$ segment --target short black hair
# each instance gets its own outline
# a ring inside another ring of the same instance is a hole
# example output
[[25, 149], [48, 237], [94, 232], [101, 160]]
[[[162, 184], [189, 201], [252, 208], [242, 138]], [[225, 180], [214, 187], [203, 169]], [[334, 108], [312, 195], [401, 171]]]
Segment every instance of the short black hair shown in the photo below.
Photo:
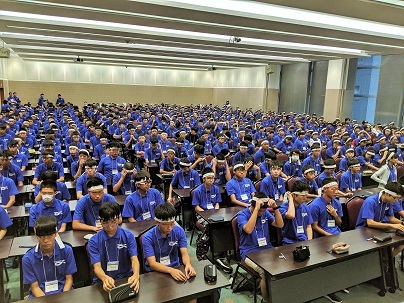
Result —
[[329, 158], [325, 160], [324, 161], [323, 163], [325, 167], [326, 166], [336, 165], [336, 163], [334, 159], [333, 158]]
[[118, 203], [116, 202], [104, 202], [106, 203], [102, 203], [100, 208], [99, 211], [99, 216], [101, 220], [106, 221], [110, 221], [108, 220], [119, 218], [120, 214], [120, 207]]
[[90, 167], [95, 167], [93, 166], [97, 167], [97, 161], [92, 159], [89, 159], [85, 161], [84, 165]]
[[57, 229], [57, 221], [56, 217], [47, 215], [45, 216], [40, 216], [36, 221], [34, 225], [34, 229], [36, 236], [46, 236], [51, 235], [56, 233]]
[[204, 146], [198, 144], [194, 146], [194, 151], [195, 153], [203, 155], [205, 151], [204, 148]]
[[[265, 193], [261, 192], [256, 192], [254, 196], [255, 198], [262, 199], [268, 198], [268, 197]], [[251, 206], [254, 207], [255, 207], [256, 203], [256, 201], [254, 200], [250, 200]], [[263, 207], [261, 208], [265, 208], [267, 207]]]
[[[43, 172], [41, 176], [41, 180], [44, 181], [49, 180], [56, 181], [58, 177], [57, 173], [54, 171], [48, 170], [44, 172]], [[40, 188], [41, 188], [43, 183], [42, 181]]]
[[91, 178], [87, 181], [86, 186], [88, 188], [90, 188], [94, 186], [98, 186], [100, 185], [104, 186], [103, 180], [101, 178], [97, 177], [92, 177], [94, 178]]
[[176, 210], [174, 206], [170, 203], [162, 203], [164, 204], [159, 204], [155, 209], [155, 216], [157, 219], [165, 221], [175, 217], [176, 213]]
[[350, 166], [359, 164], [359, 160], [355, 158], [348, 160], [348, 167], [350, 167]]
[[293, 192], [298, 192], [309, 191], [310, 189], [309, 185], [305, 182], [300, 180], [296, 180], [292, 185], [290, 190], [293, 194]]
[[404, 196], [404, 189], [400, 182], [389, 182], [385, 185], [385, 189], [394, 192], [398, 194], [396, 195]]
[[201, 173], [202, 176], [208, 173], [214, 173], [213, 169], [209, 167], [207, 167], [203, 169]]
[[123, 167], [125, 170], [133, 170], [134, 168], [134, 164], [131, 162], [126, 162]]

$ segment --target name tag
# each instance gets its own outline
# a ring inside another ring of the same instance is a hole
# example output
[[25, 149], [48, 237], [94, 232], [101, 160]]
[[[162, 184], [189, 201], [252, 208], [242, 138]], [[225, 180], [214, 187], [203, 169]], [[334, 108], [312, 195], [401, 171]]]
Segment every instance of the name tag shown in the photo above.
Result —
[[119, 266], [119, 261], [111, 261], [113, 262], [108, 262], [107, 265], [107, 270], [108, 272], [113, 271], [117, 271]]
[[147, 212], [142, 214], [143, 220], [146, 220], [151, 218], [151, 216], [150, 212]]
[[54, 292], [52, 291], [57, 291], [58, 289], [58, 280], [52, 280], [54, 281], [49, 281], [45, 282], [45, 293]]
[[118, 170], [116, 169], [112, 169], [112, 174], [117, 174], [118, 172]]
[[279, 194], [278, 193], [274, 195], [274, 199], [277, 200], [279, 200]]
[[184, 186], [184, 189], [186, 189], [190, 188], [190, 186]]
[[247, 194], [241, 194], [241, 198], [243, 201], [247, 201], [248, 199], [248, 198]]
[[208, 203], [207, 205], [207, 209], [213, 209], [214, 207], [212, 203]]
[[170, 263], [170, 257], [168, 256], [164, 256], [166, 257], [161, 257], [160, 259], [160, 263], [167, 266], [170, 265], [171, 261]]
[[335, 227], [335, 220], [327, 220], [327, 226], [330, 227]]
[[258, 244], [261, 248], [261, 246], [266, 246], [267, 244], [266, 238], [264, 237], [262, 238], [258, 238]]
[[296, 230], [298, 234], [303, 234], [304, 232], [303, 226], [297, 226], [297, 230]]
[[126, 190], [128, 191], [125, 191], [125, 195], [130, 195], [132, 192], [130, 190]]

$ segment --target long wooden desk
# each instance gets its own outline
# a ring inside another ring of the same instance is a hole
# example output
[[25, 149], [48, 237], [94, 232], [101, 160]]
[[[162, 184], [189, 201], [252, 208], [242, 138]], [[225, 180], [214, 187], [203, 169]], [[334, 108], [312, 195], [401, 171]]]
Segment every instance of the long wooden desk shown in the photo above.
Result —
[[[196, 213], [206, 221], [208, 225], [209, 235], [209, 240], [212, 262], [214, 262], [214, 257], [216, 253], [233, 250], [234, 246], [234, 242], [230, 223], [233, 218], [238, 214], [238, 212], [245, 208], [237, 206], [235, 207], [221, 208], [217, 210], [209, 210], [201, 212], [196, 210]], [[218, 222], [214, 222], [209, 219], [213, 216], [222, 216], [225, 220]]]
[[5, 286], [4, 279], [4, 259], [6, 259], [9, 255], [10, 250], [13, 240], [12, 238], [7, 238], [9, 239], [4, 239], [0, 240], [0, 302], [4, 302], [8, 301], [8, 295], [5, 289], [4, 284]]
[[[204, 281], [204, 276], [203, 272], [204, 266], [211, 263], [206, 260], [199, 262], [193, 264], [197, 274], [194, 278], [189, 279], [186, 284], [174, 280], [170, 275], [154, 272], [140, 275], [140, 287], [139, 294], [134, 298], [124, 302], [147, 303], [168, 302], [172, 303], [179, 302], [185, 302], [193, 298], [199, 298], [207, 296], [214, 296], [218, 289], [229, 285], [228, 281], [220, 271], [218, 271], [216, 283], [208, 284]], [[30, 299], [30, 302], [37, 303], [83, 302], [101, 302], [109, 303], [108, 293], [103, 290], [101, 285], [95, 285], [76, 289], [70, 291], [48, 296], [38, 298]], [[127, 279], [122, 279], [117, 281], [116, 286], [127, 282]], [[22, 303], [27, 301], [19, 301]]]
[[[387, 253], [389, 260], [389, 269], [394, 268], [394, 259], [391, 255], [391, 246], [404, 242], [404, 238], [391, 234], [394, 239], [383, 243], [376, 243], [367, 240], [378, 234], [382, 234], [382, 231], [366, 228], [361, 228], [336, 235], [328, 236], [284, 246], [277, 247], [247, 254], [247, 257], [264, 270], [268, 285], [269, 302], [283, 303], [308, 301], [376, 278], [382, 278], [381, 294], [386, 291], [386, 277], [382, 257], [382, 253]], [[310, 258], [300, 263], [294, 261], [292, 251], [299, 245], [308, 245], [311, 253]], [[343, 242], [350, 244], [349, 253], [340, 255], [328, 253], [334, 243]], [[283, 254], [287, 259], [279, 258]]]

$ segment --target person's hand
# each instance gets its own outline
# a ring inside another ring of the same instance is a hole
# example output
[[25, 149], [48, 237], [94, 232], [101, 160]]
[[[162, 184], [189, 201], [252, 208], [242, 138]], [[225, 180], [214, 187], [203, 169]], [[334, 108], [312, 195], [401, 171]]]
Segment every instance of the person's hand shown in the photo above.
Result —
[[287, 197], [288, 201], [294, 200], [293, 199], [293, 197], [291, 192], [287, 191], [285, 194]]
[[250, 169], [250, 167], [254, 164], [252, 163], [254, 162], [250, 161], [245, 164], [245, 168], [246, 170]]
[[329, 203], [326, 207], [327, 212], [332, 216], [335, 218], [337, 216], [338, 216], [335, 208], [333, 208]]
[[139, 291], [140, 285], [139, 276], [134, 274], [135, 275], [130, 276], [128, 279], [128, 283], [132, 284], [129, 286], [137, 292]]
[[268, 202], [268, 207], [272, 208], [277, 207], [276, 201], [272, 199], [269, 199]]
[[187, 276], [181, 271], [177, 269], [173, 268], [172, 268], [170, 272], [170, 275], [177, 281], [185, 281], [187, 278]]
[[347, 192], [349, 193], [345, 193], [344, 196], [345, 197], [352, 197], [353, 195], [353, 193], [351, 192]]
[[122, 169], [121, 175], [121, 179], [124, 179], [125, 178], [127, 174], [127, 170], [126, 169]]
[[196, 272], [194, 268], [191, 265], [191, 264], [187, 265], [185, 267], [185, 272], [188, 278], [194, 276], [196, 276]]
[[103, 281], [103, 288], [104, 290], [109, 292], [111, 289], [115, 287], [115, 283], [114, 279], [109, 276], [107, 276], [103, 279], [102, 283]]
[[169, 203], [173, 203], [172, 204], [174, 203], [174, 199], [173, 198], [169, 196], [167, 199], [168, 204]]
[[400, 224], [400, 223], [396, 224], [392, 224], [392, 228], [398, 230], [404, 231], [404, 225]]
[[94, 226], [92, 230], [95, 232], [97, 232], [101, 230], [102, 230], [102, 225], [100, 224], [101, 225]]
[[212, 166], [216, 166], [217, 164], [217, 160], [218, 159], [214, 158], [212, 160]]

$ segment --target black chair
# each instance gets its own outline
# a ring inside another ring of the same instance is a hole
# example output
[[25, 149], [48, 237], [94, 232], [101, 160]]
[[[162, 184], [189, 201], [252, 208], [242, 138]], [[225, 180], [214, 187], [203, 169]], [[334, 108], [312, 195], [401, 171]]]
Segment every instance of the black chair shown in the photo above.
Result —
[[[247, 283], [252, 284], [253, 288], [254, 303], [258, 302], [257, 301], [257, 288], [259, 284], [260, 278], [259, 274], [246, 264], [240, 257], [239, 250], [240, 236], [238, 228], [238, 218], [237, 216], [232, 219], [231, 224], [234, 242], [234, 258], [237, 263], [236, 271], [234, 275], [231, 287], [234, 293], [236, 292], [241, 282], [236, 285], [235, 284], [237, 280], [237, 275], [241, 275], [243, 279], [242, 278], [242, 282], [246, 281]], [[241, 268], [246, 272], [241, 272], [240, 269]]]

